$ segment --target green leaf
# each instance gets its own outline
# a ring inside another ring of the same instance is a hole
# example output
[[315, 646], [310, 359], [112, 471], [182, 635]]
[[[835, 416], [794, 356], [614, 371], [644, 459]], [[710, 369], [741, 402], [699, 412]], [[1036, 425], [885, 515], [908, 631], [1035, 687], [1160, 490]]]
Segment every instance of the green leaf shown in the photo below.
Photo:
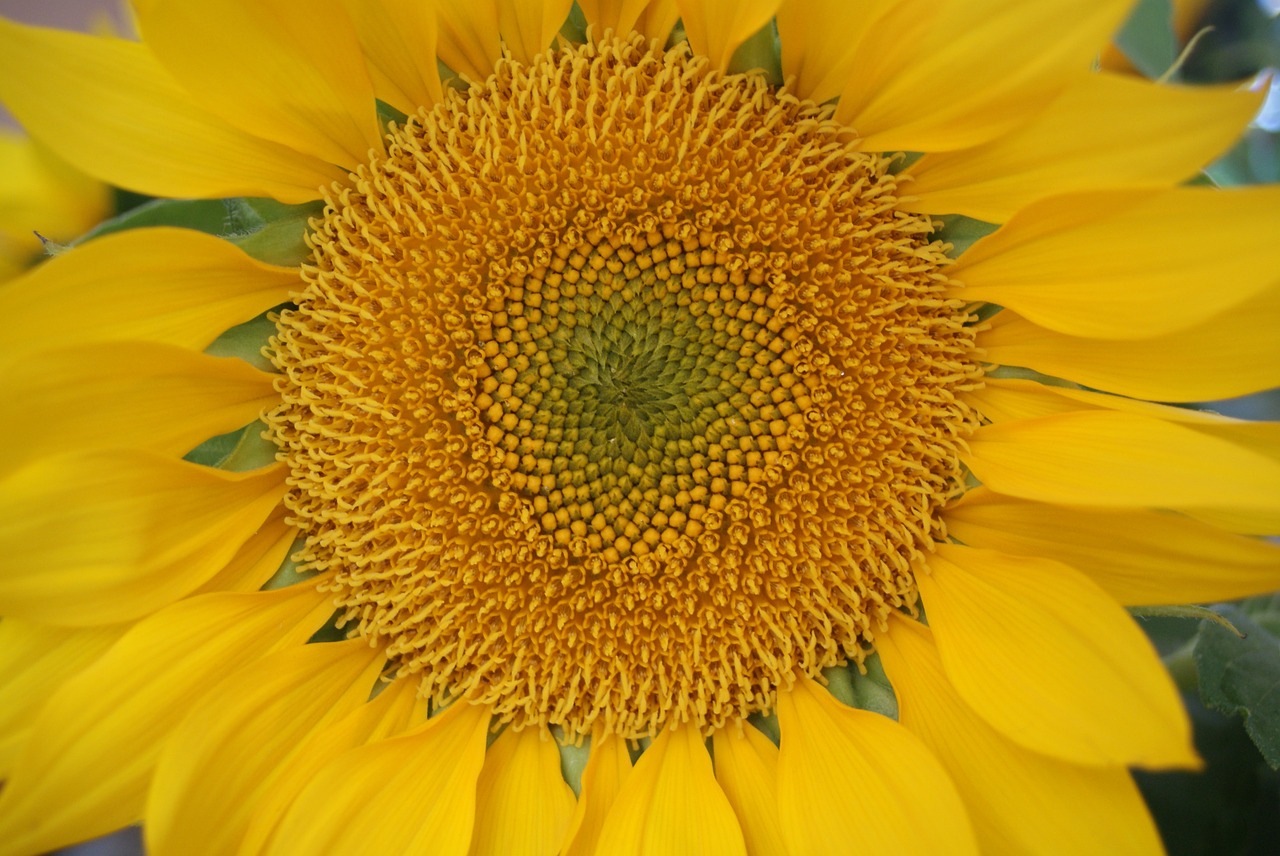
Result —
[[1280, 794], [1277, 790], [1277, 775], [1266, 770], [1239, 720], [1208, 709], [1194, 696], [1184, 696], [1193, 726], [1197, 751], [1206, 762], [1206, 768], [1198, 772], [1133, 770], [1134, 776], [1159, 827], [1168, 856], [1261, 856], [1270, 852], [1265, 842], [1276, 840], [1273, 819]]
[[978, 240], [996, 231], [998, 225], [960, 215], [944, 215], [936, 219], [942, 221], [943, 226], [932, 234], [932, 239], [951, 244], [952, 248], [948, 253], [952, 258], [958, 257]]
[[1140, 0], [1116, 38], [1117, 46], [1141, 73], [1151, 78], [1159, 78], [1174, 64], [1179, 52], [1177, 39], [1172, 27], [1172, 8], [1170, 0]]
[[1280, 592], [1271, 595], [1254, 597], [1240, 603], [1240, 607], [1257, 623], [1263, 627], [1274, 636], [1280, 639]]
[[1247, 732], [1268, 764], [1274, 769], [1280, 769], [1280, 639], [1265, 627], [1280, 619], [1280, 603], [1274, 598], [1267, 598], [1247, 609], [1229, 605], [1218, 610], [1246, 636], [1242, 639], [1217, 624], [1202, 622], [1195, 656], [1199, 673], [1200, 693], [1206, 704], [1223, 713], [1243, 716]]

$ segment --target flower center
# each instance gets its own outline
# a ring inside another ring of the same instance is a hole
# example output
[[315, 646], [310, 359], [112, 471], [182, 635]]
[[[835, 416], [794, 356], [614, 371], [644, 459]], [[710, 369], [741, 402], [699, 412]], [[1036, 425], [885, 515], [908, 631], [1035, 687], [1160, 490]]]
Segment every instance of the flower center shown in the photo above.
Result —
[[310, 240], [314, 253], [296, 309], [283, 312], [273, 344], [283, 401], [268, 419], [292, 475], [287, 502], [307, 537], [304, 562], [335, 573], [331, 587], [357, 632], [384, 646], [402, 674], [419, 675], [427, 695], [481, 701], [515, 724], [548, 723], [582, 735], [599, 726], [635, 738], [686, 720], [708, 730], [764, 709], [800, 675], [865, 656], [888, 611], [915, 605], [912, 563], [942, 532], [937, 512], [962, 483], [956, 447], [974, 420], [957, 396], [980, 376], [963, 304], [945, 299], [944, 248], [930, 241], [931, 221], [897, 211], [889, 157], [859, 152], [825, 108], [775, 92], [758, 76], [719, 75], [681, 46], [665, 52], [635, 36], [551, 52], [526, 65], [504, 59], [488, 82], [447, 97], [391, 133], [388, 149], [334, 193]]

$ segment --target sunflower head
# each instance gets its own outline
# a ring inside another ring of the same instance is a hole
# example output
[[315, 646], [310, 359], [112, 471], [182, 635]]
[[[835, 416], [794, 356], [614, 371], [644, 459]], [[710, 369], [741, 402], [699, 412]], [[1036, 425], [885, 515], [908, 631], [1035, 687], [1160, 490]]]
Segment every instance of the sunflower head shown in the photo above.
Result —
[[945, 247], [933, 240], [930, 218], [898, 211], [891, 157], [865, 153], [826, 108], [770, 87], [761, 74], [722, 74], [682, 43], [669, 50], [634, 33], [535, 56], [528, 64], [501, 58], [490, 77], [392, 129], [386, 152], [358, 170], [353, 185], [333, 191], [309, 241], [315, 252], [297, 308], [282, 313], [273, 345], [283, 403], [268, 416], [292, 477], [287, 503], [306, 533], [308, 566], [336, 572], [331, 586], [357, 632], [387, 649], [400, 675], [416, 676], [429, 697], [481, 701], [518, 726], [555, 724], [581, 736], [597, 727], [635, 738], [687, 721], [706, 733], [773, 707], [777, 692], [840, 662], [860, 662], [890, 610], [915, 608], [911, 567], [943, 533], [939, 510], [962, 487], [957, 445], [976, 421], [958, 397], [981, 377], [966, 305], [947, 295]]

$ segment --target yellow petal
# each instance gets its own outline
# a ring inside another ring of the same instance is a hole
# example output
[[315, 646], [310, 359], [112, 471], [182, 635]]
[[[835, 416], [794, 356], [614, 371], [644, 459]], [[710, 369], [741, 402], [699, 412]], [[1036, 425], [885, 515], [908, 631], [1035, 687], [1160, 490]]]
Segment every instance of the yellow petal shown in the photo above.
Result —
[[0, 234], [0, 285], [5, 285], [11, 280], [19, 276], [28, 265], [35, 260], [34, 256], [22, 247], [15, 246], [4, 236]]
[[1122, 397], [1068, 386], [1052, 385], [1024, 379], [987, 377], [982, 388], [965, 393], [963, 397], [987, 419], [996, 422], [1024, 419], [1088, 410], [1119, 411], [1181, 424], [1205, 435], [1220, 438], [1274, 460], [1280, 460], [1280, 423], [1236, 419], [1211, 412]]
[[0, 357], [7, 361], [20, 355], [93, 342], [139, 340], [203, 349], [225, 330], [289, 299], [289, 293], [300, 288], [297, 270], [258, 263], [226, 241], [191, 230], [164, 228], [132, 230], [99, 238], [56, 257], [0, 290], [0, 315], [6, 319], [6, 333], [0, 345]]
[[131, 448], [181, 456], [209, 438], [252, 423], [278, 396], [272, 388], [272, 377], [237, 359], [215, 358], [170, 345], [122, 342], [63, 349], [16, 362], [4, 370], [3, 393], [11, 400], [23, 402], [21, 418], [0, 420], [0, 470], [66, 449]]
[[622, 37], [634, 30], [652, 38], [658, 38], [664, 43], [679, 14], [672, 0], [578, 0], [589, 25], [594, 25], [593, 32], [598, 39], [606, 29], [611, 29]]
[[666, 45], [679, 18], [680, 13], [675, 0], [649, 0], [648, 4], [636, 23], [634, 30], [656, 41], [660, 47]]
[[[781, 61], [784, 79], [788, 81], [788, 88], [799, 97], [822, 103], [834, 98], [887, 47], [879, 36], [881, 21], [888, 14], [895, 13], [895, 21], [888, 27], [897, 27], [895, 0], [863, 0], [857, 4], [842, 0], [784, 0], [777, 10], [777, 24], [781, 46]], [[922, 28], [928, 17], [921, 8], [911, 8], [910, 15]], [[919, 6], [908, 0], [905, 6]]]
[[741, 732], [731, 726], [717, 731], [713, 737], [714, 759], [716, 778], [734, 810], [742, 829], [748, 853], [754, 856], [787, 856], [788, 852], [779, 822], [777, 794], [777, 772], [778, 750], [760, 731], [748, 724], [743, 724]]
[[747, 856], [742, 833], [732, 809], [715, 779], [709, 754], [697, 728], [685, 725], [673, 730], [663, 730], [643, 753], [623, 784], [606, 819], [596, 852], [613, 856], [669, 856], [673, 854], [701, 854], [705, 856]]
[[316, 158], [242, 132], [196, 106], [141, 43], [17, 25], [0, 19], [0, 99], [28, 130], [70, 164], [88, 174], [141, 193], [171, 197], [270, 196], [293, 204], [320, 198], [319, 187], [344, 177], [344, 172]]
[[1170, 405], [1085, 389], [1072, 385], [1042, 382], [1023, 378], [987, 376], [981, 388], [962, 393], [966, 402], [980, 410], [984, 419], [994, 422], [1014, 421], [1082, 411], [1115, 411], [1151, 417], [1184, 425], [1206, 434], [1223, 437], [1272, 457], [1280, 457], [1280, 423], [1238, 419], [1207, 410]]
[[713, 68], [724, 71], [737, 48], [770, 21], [782, 0], [675, 0], [689, 44], [694, 54], [709, 57]]
[[1274, 253], [1280, 232], [1273, 213], [1280, 208], [1280, 188], [1255, 188], [1235, 193], [1200, 187], [1162, 191], [1115, 191], [1075, 194], [1042, 200], [1019, 212], [1009, 223], [965, 252], [948, 274], [964, 286], [954, 291], [964, 299], [988, 301], [1009, 308], [1035, 324], [1073, 336], [1110, 339], [1148, 339], [1192, 327], [1275, 286]]
[[924, 3], [879, 21], [872, 36], [889, 44], [876, 64], [852, 76], [841, 95], [835, 118], [855, 129], [863, 138], [862, 147], [874, 151], [943, 151], [969, 147], [991, 139], [1026, 121], [1081, 73], [1090, 69], [1098, 51], [1129, 12], [1129, 0], [1102, 0], [1084, 5], [1072, 0], [1041, 0], [1035, 3], [1017, 3], [1006, 0], [944, 0], [940, 3]]
[[499, 27], [504, 43], [514, 59], [521, 62], [529, 62], [536, 56], [547, 51], [568, 16], [573, 0], [508, 0], [498, 5]]
[[[1031, 122], [1007, 135], [970, 150], [925, 155], [908, 169], [915, 181], [903, 190], [915, 196], [900, 203], [900, 209], [921, 212], [952, 212], [992, 222], [1005, 222], [1016, 210], [1047, 196], [1105, 188], [1138, 187], [1170, 187], [1188, 178], [1231, 146], [1259, 109], [1263, 95], [1230, 87], [1185, 87], [1162, 85], [1132, 77], [1102, 73], [1085, 73]], [[1091, 254], [1077, 254], [1077, 262], [1094, 262]], [[1174, 215], [1166, 213], [1158, 222], [1167, 228]]]
[[310, 0], [303, 11], [291, 0], [257, 0], [252, 4], [226, 0], [204, 0], [199, 4], [176, 2], [150, 4], [138, 10], [138, 22], [146, 45], [174, 78], [190, 93], [191, 100], [236, 128], [328, 162], [352, 169], [368, 160], [370, 150], [382, 151], [382, 132], [377, 120], [374, 90], [351, 20], [338, 0]]
[[277, 772], [290, 764], [301, 742], [312, 732], [366, 702], [384, 661], [380, 651], [361, 638], [334, 643], [305, 645], [271, 655], [231, 674], [212, 691], [219, 703], [198, 708], [170, 736], [159, 759], [148, 794], [144, 831], [147, 853], [156, 856], [185, 856], [198, 841], [201, 854], [235, 854], [259, 799]]
[[607, 29], [617, 34], [624, 35], [632, 31], [637, 20], [648, 4], [648, 0], [578, 0], [588, 25], [592, 25], [594, 34], [598, 39]]
[[1008, 311], [998, 313], [990, 328], [978, 334], [976, 343], [985, 350], [987, 359], [1000, 365], [1019, 366], [1123, 395], [1160, 401], [1183, 402], [1212, 400], [1240, 396], [1280, 386], [1280, 338], [1273, 333], [1280, 325], [1280, 288], [1273, 286], [1196, 326], [1160, 336], [1133, 341], [1117, 341], [1078, 337], [1050, 331]]
[[917, 581], [947, 676], [967, 703], [1001, 733], [1031, 750], [1077, 764], [1112, 766], [1191, 767], [1199, 765], [1190, 741], [1190, 728], [1176, 689], [1151, 645], [1126, 612], [1085, 576], [1061, 563], [948, 544], [939, 544], [926, 572], [917, 574]]
[[1280, 461], [1236, 443], [1182, 424], [1135, 413], [1085, 410], [1033, 419], [984, 425], [968, 441], [969, 451], [962, 457], [977, 478], [997, 493], [1044, 502], [1100, 507], [1257, 509], [1280, 520]]
[[355, 25], [373, 80], [377, 97], [410, 115], [415, 114], [419, 107], [428, 107], [442, 100], [442, 90], [436, 54], [437, 29], [435, 8], [432, 4], [418, 0], [382, 0], [373, 4], [362, 0], [342, 0]]
[[1183, 512], [1195, 519], [1226, 531], [1244, 535], [1280, 535], [1276, 516], [1270, 512], [1265, 513], [1254, 510], [1237, 508], [1228, 510], [1220, 509], [1188, 509]]
[[[997, 423], [1024, 420], [1087, 410], [1118, 411], [1180, 424], [1196, 432], [1280, 463], [1280, 423], [1237, 420], [1208, 412], [1132, 399], [1081, 389], [1017, 379], [998, 379], [988, 377], [983, 388], [966, 393], [963, 397], [987, 419]], [[1242, 506], [1231, 508], [1186, 507], [1181, 509], [1187, 514], [1232, 532], [1255, 534], [1271, 534], [1280, 526], [1280, 518], [1271, 509]], [[1260, 584], [1247, 582], [1247, 576], [1237, 582], [1246, 586]], [[1209, 599], [1219, 599], [1227, 596], [1219, 595]]]
[[790, 692], [780, 692], [777, 709], [781, 738], [777, 780], [780, 822], [791, 856], [824, 856], [855, 845], [860, 852], [931, 856], [935, 854], [977, 854], [972, 829], [955, 787], [937, 760], [920, 740], [893, 720], [873, 712], [846, 707], [813, 681], [802, 678]]
[[111, 209], [110, 189], [66, 163], [46, 147], [22, 133], [0, 129], [0, 173], [5, 179], [0, 185], [0, 244], [7, 238], [19, 242], [25, 250], [34, 254], [41, 248], [35, 232], [62, 244], [75, 239], [105, 218]]
[[396, 735], [426, 719], [426, 700], [417, 697], [417, 682], [410, 678], [395, 681], [376, 697], [328, 726], [315, 729], [302, 742], [287, 764], [278, 768], [256, 801], [248, 829], [242, 839], [239, 852], [243, 856], [255, 856], [264, 852], [279, 823], [297, 796], [320, 770], [338, 755], [358, 746]]
[[267, 852], [277, 856], [312, 856], [319, 853], [429, 853], [433, 856], [466, 856], [475, 813], [476, 785], [484, 758], [490, 708], [459, 702], [424, 724], [400, 736], [359, 747], [338, 756], [316, 774], [292, 804]]
[[228, 563], [219, 572], [195, 592], [200, 594], [224, 591], [255, 592], [269, 581], [284, 562], [301, 533], [286, 522], [290, 512], [282, 503], [276, 507], [264, 523], [241, 547]]
[[498, 0], [436, 0], [439, 26], [437, 48], [440, 58], [448, 68], [474, 82], [484, 81], [491, 74], [501, 54]]
[[972, 546], [995, 549], [1006, 553], [1054, 559], [1070, 565], [1088, 576], [1118, 602], [1127, 605], [1177, 604], [1235, 599], [1280, 590], [1280, 546], [1230, 533], [1177, 514], [1143, 510], [1100, 510], [1045, 504], [1007, 497], [979, 487], [944, 512], [948, 534]]
[[317, 592], [311, 584], [271, 592], [209, 595], [186, 600], [138, 622], [116, 645], [84, 671], [64, 684], [42, 708], [0, 798], [0, 853], [39, 853], [93, 837], [141, 820], [147, 784], [165, 739], [187, 714], [200, 705], [221, 677], [281, 645], [300, 644], [325, 621], [315, 610], [332, 611], [331, 597]]
[[139, 618], [191, 592], [227, 564], [284, 496], [284, 472], [278, 465], [248, 473], [229, 473], [147, 453], [112, 450], [39, 459], [6, 477], [0, 495], [0, 548], [6, 556], [6, 568], [0, 576], [0, 612], [59, 625], [107, 624]]
[[1140, 795], [1127, 771], [1121, 768], [1092, 768], [1078, 766], [1032, 752], [1006, 739], [967, 706], [944, 675], [929, 628], [893, 612], [888, 633], [878, 635], [875, 643], [897, 696], [901, 723], [919, 737], [943, 764], [955, 782], [970, 815], [983, 854], [1061, 853], [1066, 854], [1104, 853], [1158, 856], [1164, 852], [1157, 832]]
[[35, 721], [36, 715], [47, 699], [58, 687], [98, 659], [127, 630], [127, 625], [72, 629], [33, 623], [7, 616], [0, 623], [0, 780], [8, 778], [14, 761]]
[[581, 792], [566, 838], [565, 856], [592, 856], [597, 853], [597, 845], [607, 815], [632, 768], [625, 741], [613, 734], [601, 734], [593, 738], [591, 749], [581, 780]]
[[473, 856], [550, 856], [560, 852], [575, 808], [573, 792], [562, 778], [559, 749], [545, 728], [530, 727], [517, 731], [508, 727], [489, 748], [477, 786], [475, 825], [469, 853]]
[[1121, 410], [1176, 421], [1199, 418], [1207, 415], [1196, 411], [1084, 390], [1077, 388], [1053, 385], [1027, 379], [986, 377], [981, 388], [963, 393], [963, 399], [980, 412], [984, 420], [997, 423], [1030, 419], [1089, 410]]

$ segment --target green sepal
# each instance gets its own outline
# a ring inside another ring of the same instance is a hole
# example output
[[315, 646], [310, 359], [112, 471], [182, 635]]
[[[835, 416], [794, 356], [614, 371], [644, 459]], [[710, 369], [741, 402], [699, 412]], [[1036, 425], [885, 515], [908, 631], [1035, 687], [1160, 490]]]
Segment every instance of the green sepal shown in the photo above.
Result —
[[836, 699], [849, 706], [874, 712], [896, 719], [898, 712], [896, 697], [877, 654], [872, 653], [864, 661], [865, 674], [852, 664], [824, 669], [822, 673], [827, 682], [827, 689]]
[[1219, 613], [1206, 607], [1193, 604], [1183, 605], [1145, 606], [1130, 607], [1129, 612], [1136, 617], [1142, 618], [1149, 617], [1156, 617], [1190, 619], [1211, 621], [1229, 630], [1239, 637], [1244, 638], [1244, 634], [1239, 631], [1229, 620]]
[[308, 640], [306, 644], [328, 643], [342, 641], [349, 637], [346, 628], [338, 626], [345, 611], [340, 609], [334, 612], [322, 627], [317, 630]]
[[205, 349], [205, 353], [219, 357], [237, 357], [266, 372], [276, 372], [275, 367], [263, 352], [271, 336], [275, 334], [276, 328], [272, 319], [281, 307], [276, 307], [268, 312], [227, 330]]
[[76, 240], [72, 245], [78, 245], [102, 236], [138, 228], [169, 227], [185, 228], [213, 235], [226, 235], [228, 224], [228, 206], [224, 200], [185, 200], [155, 199], [141, 204], [96, 226]]
[[844, 704], [851, 707], [858, 707], [851, 674], [855, 670], [850, 667], [842, 665], [827, 668], [822, 671], [822, 675], [826, 682], [826, 688], [831, 695]]
[[184, 460], [193, 463], [213, 468], [221, 468], [222, 464], [228, 460], [236, 449], [245, 433], [251, 426], [246, 426], [239, 429], [207, 439], [185, 455]]
[[[564, 23], [559, 31], [559, 35], [569, 42], [576, 44], [584, 44], [586, 40], [586, 30], [588, 23], [585, 14], [578, 3], [574, 2]], [[596, 27], [595, 34], [597, 38], [601, 35], [600, 28]]]
[[866, 670], [865, 675], [852, 668], [847, 669], [850, 675], [856, 706], [894, 719], [898, 718], [898, 705], [895, 694], [884, 670], [880, 657], [873, 653], [865, 659], [863, 665]]
[[256, 421], [247, 427], [233, 450], [221, 465], [222, 469], [237, 472], [253, 470], [272, 465], [276, 462], [279, 450], [275, 443], [268, 438], [266, 424], [260, 421]]
[[258, 260], [284, 266], [296, 266], [309, 258], [310, 251], [305, 242], [310, 219], [323, 213], [323, 203], [319, 201], [297, 205], [286, 205], [267, 198], [237, 198], [221, 200], [181, 200], [157, 199], [142, 204], [100, 224], [68, 246], [75, 246], [106, 235], [133, 229], [163, 227], [186, 228], [227, 239]]
[[260, 419], [240, 429], [210, 438], [185, 455], [184, 460], [205, 466], [235, 472], [241, 472], [260, 468], [276, 463], [277, 446], [265, 436], [266, 426]]
[[227, 200], [235, 223], [250, 227], [222, 235], [254, 258], [267, 263], [283, 266], [297, 266], [309, 259], [311, 252], [305, 241], [311, 219], [322, 215], [324, 205], [321, 201], [289, 206], [267, 199], [247, 199]]
[[776, 745], [780, 744], [780, 727], [777, 719], [776, 712], [768, 714], [763, 714], [758, 712], [749, 715], [748, 722], [760, 731]]
[[933, 232], [932, 239], [952, 245], [947, 254], [953, 258], [957, 258], [978, 240], [991, 234], [1000, 227], [996, 224], [990, 223], [961, 215], [944, 215], [935, 218], [942, 223], [941, 227]]
[[315, 576], [315, 571], [301, 571], [293, 557], [305, 546], [305, 536], [299, 535], [295, 540], [284, 560], [273, 576], [260, 589], [264, 591], [269, 591], [281, 589], [297, 584]]
[[581, 796], [581, 779], [591, 752], [591, 736], [584, 736], [579, 744], [564, 741], [563, 729], [556, 727], [552, 729], [560, 756], [562, 777], [572, 790], [576, 798]]
[[770, 86], [781, 86], [783, 80], [782, 73], [780, 39], [775, 23], [772, 19], [739, 46], [732, 55], [727, 68], [728, 73], [744, 73], [754, 70], [762, 70]]
[[1242, 716], [1247, 733], [1271, 769], [1280, 769], [1280, 634], [1280, 594], [1244, 602], [1240, 605], [1226, 605], [1216, 608], [1232, 625], [1244, 634], [1243, 639], [1217, 623], [1205, 621], [1201, 625], [1195, 652], [1201, 698], [1208, 706], [1225, 714]]
[[408, 121], [408, 115], [392, 105], [379, 99], [376, 102], [378, 120], [381, 128], [386, 128], [390, 125], [402, 126]]

